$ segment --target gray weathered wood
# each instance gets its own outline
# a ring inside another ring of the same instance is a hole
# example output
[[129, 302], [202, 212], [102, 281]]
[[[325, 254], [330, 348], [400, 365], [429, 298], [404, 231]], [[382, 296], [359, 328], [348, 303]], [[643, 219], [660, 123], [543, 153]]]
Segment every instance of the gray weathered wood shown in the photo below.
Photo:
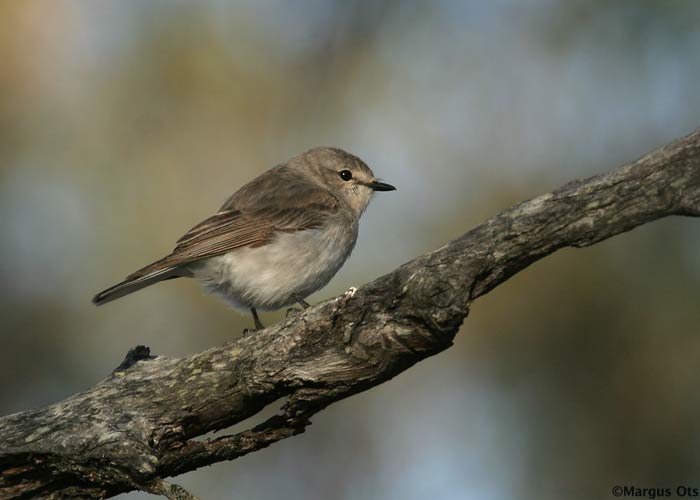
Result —
[[[583, 247], [668, 215], [700, 216], [700, 133], [696, 132], [611, 173], [569, 183], [559, 189], [506, 210], [435, 251], [425, 254], [359, 289], [306, 310], [299, 315], [250, 336], [180, 359], [149, 355], [147, 348], [132, 350], [120, 368], [91, 389], [44, 408], [0, 418], [0, 498], [102, 498], [138, 488], [173, 498], [193, 498], [185, 491], [161, 480], [213, 463], [237, 458], [304, 431], [311, 416], [334, 402], [383, 383], [423, 359], [449, 348], [473, 301], [535, 261], [565, 246]], [[197, 441], [196, 437], [244, 420], [279, 398], [287, 400], [279, 414], [254, 428], [229, 436]]]

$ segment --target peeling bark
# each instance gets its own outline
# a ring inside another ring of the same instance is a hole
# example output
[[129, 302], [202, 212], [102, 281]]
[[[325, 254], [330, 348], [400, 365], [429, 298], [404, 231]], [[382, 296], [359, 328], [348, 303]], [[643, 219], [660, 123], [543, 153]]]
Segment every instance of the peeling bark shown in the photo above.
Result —
[[[696, 132], [611, 173], [569, 183], [557, 190], [509, 208], [437, 250], [421, 256], [366, 285], [318, 305], [265, 330], [179, 360], [151, 355], [146, 347], [136, 347], [110, 376], [86, 391], [49, 406], [0, 418], [0, 498], [104, 498], [137, 489], [175, 498], [195, 498], [181, 488], [162, 480], [220, 461], [231, 460], [304, 431], [313, 415], [332, 403], [385, 382], [425, 358], [448, 348], [474, 301], [532, 263], [562, 247], [584, 247], [668, 215], [700, 216], [700, 132]], [[286, 401], [279, 414], [251, 429], [232, 435], [202, 440], [195, 438], [242, 421], [282, 397]]]

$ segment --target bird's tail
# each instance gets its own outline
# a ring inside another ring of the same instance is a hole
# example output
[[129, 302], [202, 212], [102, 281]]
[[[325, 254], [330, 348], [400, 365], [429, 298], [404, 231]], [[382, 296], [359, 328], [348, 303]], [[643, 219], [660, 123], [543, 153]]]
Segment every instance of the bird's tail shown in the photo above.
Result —
[[178, 266], [163, 266], [165, 258], [139, 270], [129, 276], [123, 281], [99, 293], [93, 297], [92, 302], [96, 305], [102, 305], [149, 286], [158, 282], [183, 276], [189, 276], [188, 272]]

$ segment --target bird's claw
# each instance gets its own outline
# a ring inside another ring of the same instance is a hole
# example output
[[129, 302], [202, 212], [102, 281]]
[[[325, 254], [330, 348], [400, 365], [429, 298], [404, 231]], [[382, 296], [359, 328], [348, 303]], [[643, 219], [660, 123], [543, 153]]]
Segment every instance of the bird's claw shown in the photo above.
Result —
[[286, 313], [285, 317], [288, 318], [291, 316], [294, 316], [302, 312], [302, 309], [294, 307], [293, 307], [286, 309]]

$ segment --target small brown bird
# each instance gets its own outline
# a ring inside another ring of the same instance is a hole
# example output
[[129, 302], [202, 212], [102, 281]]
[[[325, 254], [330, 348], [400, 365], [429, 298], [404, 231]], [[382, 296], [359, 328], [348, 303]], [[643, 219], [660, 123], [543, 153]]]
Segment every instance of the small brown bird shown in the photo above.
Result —
[[124, 281], [101, 292], [92, 299], [95, 304], [101, 305], [158, 282], [179, 277], [195, 277], [207, 291], [217, 294], [236, 307], [250, 309], [257, 329], [263, 328], [256, 309], [274, 310], [296, 303], [308, 308], [305, 298], [327, 284], [348, 258], [357, 240], [359, 221], [375, 191], [392, 191], [394, 187], [375, 178], [371, 169], [359, 158], [338, 148], [315, 148], [267, 171], [244, 186], [227, 200], [218, 212], [194, 227], [178, 240], [174, 250], [167, 256], [129, 275]]

